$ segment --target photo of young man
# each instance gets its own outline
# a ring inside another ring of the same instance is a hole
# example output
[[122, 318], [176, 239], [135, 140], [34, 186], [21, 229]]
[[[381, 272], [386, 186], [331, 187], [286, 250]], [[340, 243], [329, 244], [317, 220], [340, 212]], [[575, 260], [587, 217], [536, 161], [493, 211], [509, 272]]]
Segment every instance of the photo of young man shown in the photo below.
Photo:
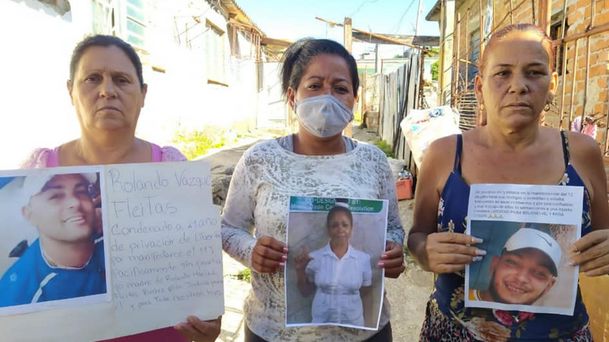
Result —
[[[0, 280], [0, 307], [5, 307], [68, 299], [107, 293], [101, 215], [96, 207], [99, 201], [98, 173], [51, 174], [45, 171], [24, 177], [21, 188], [16, 192], [20, 201], [20, 214], [26, 222], [36, 228], [38, 236], [6, 271]], [[16, 230], [21, 227], [11, 227]]]
[[548, 234], [539, 230], [531, 228], [521, 228], [508, 239], [503, 248], [501, 255], [492, 257], [490, 272], [491, 277], [488, 288], [484, 290], [469, 289], [469, 301], [485, 301], [509, 304], [524, 305], [531, 305], [551, 290], [558, 278], [558, 268], [562, 254], [561, 248], [557, 241]]

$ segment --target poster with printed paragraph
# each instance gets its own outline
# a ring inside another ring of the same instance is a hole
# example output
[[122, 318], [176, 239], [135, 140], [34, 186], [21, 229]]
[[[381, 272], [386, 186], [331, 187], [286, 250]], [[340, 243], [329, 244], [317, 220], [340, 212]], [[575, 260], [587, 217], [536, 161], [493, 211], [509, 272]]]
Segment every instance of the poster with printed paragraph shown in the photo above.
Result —
[[388, 209], [388, 200], [341, 198], [297, 197], [291, 196], [290, 201], [287, 228], [287, 246], [290, 251], [285, 270], [286, 326], [303, 326], [334, 325], [369, 330], [377, 330], [381, 314], [384, 288], [384, 270], [377, 266], [381, 256], [385, 249]]
[[[224, 306], [220, 225], [220, 208], [212, 204], [210, 165], [206, 162], [176, 162], [59, 168], [0, 172], [0, 220], [7, 223], [0, 226], [0, 327], [3, 342], [71, 341], [78, 342], [96, 341], [174, 326], [192, 315], [205, 319], [213, 319], [223, 314]], [[74, 324], [84, 320], [92, 324]]]
[[576, 299], [579, 268], [569, 265], [570, 246], [581, 237], [582, 211], [584, 196], [583, 187], [534, 185], [494, 184], [476, 184], [471, 186], [466, 233], [484, 241], [471, 245], [487, 253], [479, 257], [466, 268], [465, 289], [465, 306], [506, 310], [514, 310], [532, 313], [546, 313], [572, 315]]

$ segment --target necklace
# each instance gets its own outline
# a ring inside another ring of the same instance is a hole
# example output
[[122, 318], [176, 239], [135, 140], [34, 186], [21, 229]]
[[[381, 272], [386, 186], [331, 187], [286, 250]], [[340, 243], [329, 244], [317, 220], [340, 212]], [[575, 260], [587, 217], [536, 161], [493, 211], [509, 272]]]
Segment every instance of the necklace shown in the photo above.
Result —
[[88, 260], [87, 261], [84, 265], [80, 267], [76, 267], [64, 266], [60, 265], [51, 258], [44, 250], [42, 246], [42, 244], [40, 244], [41, 255], [49, 267], [52, 268], [68, 270], [81, 270], [85, 268], [88, 265], [92, 258], [93, 254], [90, 255]]

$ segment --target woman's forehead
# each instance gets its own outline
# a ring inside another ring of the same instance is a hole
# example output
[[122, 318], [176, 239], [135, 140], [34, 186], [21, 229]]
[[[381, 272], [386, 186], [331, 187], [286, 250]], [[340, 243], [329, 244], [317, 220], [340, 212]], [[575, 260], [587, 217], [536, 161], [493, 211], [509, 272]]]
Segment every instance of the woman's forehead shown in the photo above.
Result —
[[128, 74], [131, 73], [135, 75], [136, 71], [135, 67], [125, 52], [117, 46], [111, 45], [109, 46], [91, 46], [85, 50], [78, 64], [77, 71], [92, 70], [101, 70], [110, 69]]
[[541, 37], [537, 36], [519, 36], [517, 32], [509, 35], [495, 44], [488, 52], [488, 66], [492, 67], [500, 65], [535, 64], [544, 64], [548, 65], [550, 60], [550, 56]]

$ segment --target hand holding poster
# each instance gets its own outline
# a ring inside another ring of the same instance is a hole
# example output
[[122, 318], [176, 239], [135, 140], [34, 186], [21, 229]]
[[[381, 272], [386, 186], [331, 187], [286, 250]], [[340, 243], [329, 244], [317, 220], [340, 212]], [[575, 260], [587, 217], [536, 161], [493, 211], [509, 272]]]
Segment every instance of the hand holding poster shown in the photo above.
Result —
[[378, 329], [382, 304], [384, 281], [383, 270], [376, 266], [385, 247], [387, 220], [387, 200], [342, 199], [303, 197], [290, 197], [290, 210], [287, 227], [287, 243], [289, 250], [294, 251], [287, 260], [285, 276], [286, 302], [286, 326], [335, 325], [371, 330]]
[[523, 311], [536, 313], [573, 314], [577, 291], [578, 267], [568, 266], [569, 248], [581, 235], [581, 224], [583, 188], [567, 186], [552, 186], [489, 184], [476, 184], [471, 187], [469, 203], [467, 233], [484, 241], [475, 247], [486, 251], [486, 255], [466, 268], [465, 288], [466, 292], [465, 306]]
[[[175, 325], [191, 314], [203, 319], [215, 318], [223, 313], [223, 292], [219, 208], [212, 204], [209, 164], [204, 162], [112, 165], [101, 167], [80, 167], [4, 172], [0, 175], [0, 221], [5, 222], [0, 228], [0, 288], [7, 287], [10, 291], [0, 290], [0, 329], [3, 333], [2, 341], [94, 341], [137, 333]], [[84, 316], [90, 324], [76, 324]], [[20, 266], [27, 263], [39, 265], [34, 268]], [[35, 285], [21, 286], [22, 280]]]

